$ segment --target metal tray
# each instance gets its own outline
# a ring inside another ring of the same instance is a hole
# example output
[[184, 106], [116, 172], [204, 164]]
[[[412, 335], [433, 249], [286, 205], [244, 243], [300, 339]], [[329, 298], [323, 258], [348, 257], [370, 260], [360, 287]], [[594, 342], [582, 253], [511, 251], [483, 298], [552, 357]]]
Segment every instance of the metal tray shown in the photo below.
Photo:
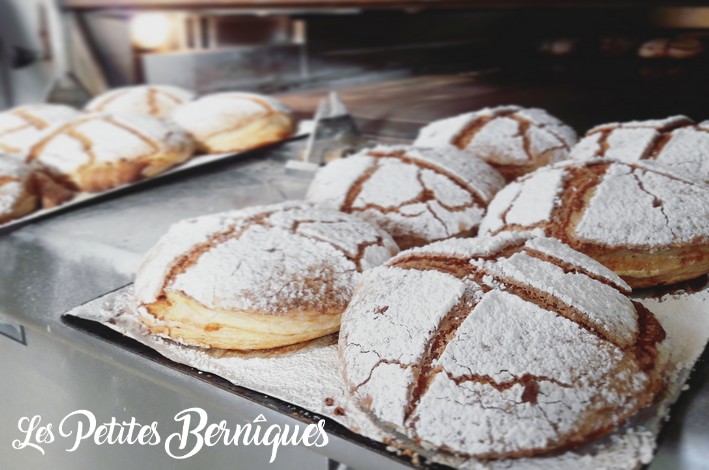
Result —
[[270, 150], [283, 144], [304, 138], [307, 134], [301, 132], [293, 136], [278, 142], [239, 152], [216, 154], [206, 154], [194, 156], [187, 161], [153, 177], [120, 186], [106, 191], [95, 193], [80, 192], [68, 202], [52, 208], [37, 210], [27, 215], [10, 221], [0, 225], [0, 235], [13, 231], [27, 224], [92, 203], [113, 198], [133, 190], [149, 188], [157, 182], [161, 182], [177, 175], [185, 174], [197, 168], [206, 167], [215, 163], [248, 158], [262, 152]]

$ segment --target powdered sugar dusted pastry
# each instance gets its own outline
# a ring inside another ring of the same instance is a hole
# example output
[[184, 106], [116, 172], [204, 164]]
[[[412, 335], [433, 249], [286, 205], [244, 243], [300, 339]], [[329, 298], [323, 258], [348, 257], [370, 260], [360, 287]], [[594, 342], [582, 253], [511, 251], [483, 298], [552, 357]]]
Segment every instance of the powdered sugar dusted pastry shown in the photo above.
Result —
[[318, 172], [306, 196], [309, 201], [357, 215], [381, 227], [390, 233], [402, 248], [421, 245], [437, 240], [458, 236], [470, 236], [475, 234], [489, 201], [504, 184], [504, 180], [498, 172], [481, 160], [471, 157], [452, 147], [435, 149], [418, 148], [407, 146], [380, 146], [330, 163]]
[[20, 158], [24, 158], [28, 150], [40, 136], [42, 131], [52, 125], [70, 120], [80, 115], [79, 111], [68, 106], [51, 104], [33, 104], [14, 108], [0, 113], [0, 152]]
[[600, 157], [626, 162], [633, 162], [641, 160], [657, 163], [689, 178], [709, 183], [709, 121], [698, 124], [684, 116], [674, 116], [664, 119], [605, 124], [591, 129], [572, 150], [570, 158], [585, 160]]
[[37, 196], [30, 167], [26, 165], [22, 162], [8, 156], [0, 154], [0, 224], [25, 215], [37, 209], [39, 200]]
[[662, 343], [666, 334], [651, 312], [625, 295], [630, 288], [616, 275], [598, 263], [551, 238], [529, 238], [528, 234], [506, 233], [493, 238], [453, 239], [402, 252], [384, 265], [365, 273], [343, 318], [339, 346], [346, 379], [356, 400], [385, 427], [403, 434], [421, 446], [445, 452], [484, 459], [528, 456], [558, 450], [584, 443], [615, 429], [641, 408], [651, 403], [662, 386], [667, 353]]
[[293, 134], [294, 126], [289, 109], [276, 99], [262, 95], [247, 93], [230, 92], [208, 95], [179, 108], [172, 115], [173, 120], [190, 133], [197, 143], [200, 152], [215, 153], [246, 150], [282, 140]]
[[391, 237], [373, 225], [349, 215], [299, 202], [291, 202], [205, 216], [179, 222], [150, 250], [138, 271], [135, 282], [136, 298], [143, 312], [144, 322], [152, 332], [192, 345], [243, 350], [271, 348], [297, 343], [336, 332], [339, 328], [341, 315], [350, 300], [361, 271], [381, 264], [398, 251]]
[[48, 129], [45, 135], [30, 149], [27, 159], [42, 165], [73, 189], [92, 192], [105, 190], [155, 175], [186, 160], [192, 155], [194, 144], [185, 132], [173, 125], [148, 116], [138, 115], [114, 115], [102, 113], [92, 113]]
[[126, 114], [140, 114], [158, 117], [165, 117], [178, 107], [194, 99], [195, 93], [175, 86], [163, 85], [140, 85], [117, 88], [101, 94], [92, 99], [85, 107], [86, 111]]
[[597, 159], [584, 162], [566, 162], [538, 170], [512, 183], [498, 193], [490, 204], [480, 229], [482, 234], [493, 234], [508, 230], [525, 230], [537, 228], [594, 258], [620, 275], [633, 287], [642, 287], [669, 284], [697, 277], [709, 272], [709, 186], [674, 175], [666, 170], [637, 163], [624, 163]]
[[414, 144], [426, 147], [454, 146], [491, 164], [509, 180], [531, 171], [537, 168], [566, 158], [570, 149], [576, 142], [577, 138], [574, 130], [543, 110], [536, 108], [524, 108], [517, 106], [502, 106], [493, 108], [488, 108], [433, 122], [421, 129]]

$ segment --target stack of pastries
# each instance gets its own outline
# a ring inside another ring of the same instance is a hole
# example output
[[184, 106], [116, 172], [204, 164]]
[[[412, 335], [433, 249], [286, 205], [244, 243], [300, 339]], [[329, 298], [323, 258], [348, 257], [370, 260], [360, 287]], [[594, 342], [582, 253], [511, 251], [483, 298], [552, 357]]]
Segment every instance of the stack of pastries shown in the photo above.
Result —
[[[666, 381], [668, 347], [664, 330], [653, 313], [629, 297], [633, 289], [675, 283], [709, 274], [709, 186], [705, 183], [709, 143], [703, 126], [683, 117], [600, 126], [591, 130], [577, 145], [575, 131], [543, 110], [504, 105], [438, 121], [423, 128], [414, 145], [378, 146], [328, 164], [316, 174], [304, 202], [292, 202], [201, 217], [177, 223], [147, 255], [136, 277], [135, 290], [141, 321], [151, 333], [196, 347], [250, 350], [296, 344], [339, 331], [339, 348], [343, 377], [354, 401], [381, 427], [416, 446], [443, 453], [480, 459], [518, 458], [554, 452], [590, 442], [613, 431], [660, 396]], [[200, 125], [191, 131], [206, 149], [220, 150], [235, 122], [247, 122], [256, 129], [269, 131], [278, 120], [269, 116], [274, 104], [255, 100], [252, 106], [265, 109], [262, 121], [233, 116], [214, 127]], [[194, 106], [220, 114], [220, 105], [194, 102]], [[195, 119], [186, 112], [180, 119], [187, 125]]]
[[[64, 105], [44, 104], [20, 106], [0, 113], [0, 181], [16, 181], [19, 169], [10, 160], [25, 164], [21, 172], [25, 193], [15, 195], [16, 201], [7, 196], [0, 208], [0, 224], [38, 209], [53, 207], [73, 198], [79, 192], [101, 192], [157, 175], [191, 158], [196, 153], [216, 153], [244, 151], [285, 139], [293, 133], [294, 123], [290, 110], [274, 98], [251, 93], [219, 93], [196, 98], [194, 93], [174, 86], [160, 85], [141, 85], [114, 89], [93, 98], [82, 111]], [[26, 196], [32, 194], [32, 203]]]

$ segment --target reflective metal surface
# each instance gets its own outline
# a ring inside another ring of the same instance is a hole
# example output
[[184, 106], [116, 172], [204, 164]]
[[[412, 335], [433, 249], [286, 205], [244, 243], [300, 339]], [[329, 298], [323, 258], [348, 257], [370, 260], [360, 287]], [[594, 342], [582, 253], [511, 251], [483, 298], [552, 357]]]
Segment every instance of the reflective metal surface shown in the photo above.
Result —
[[[0, 468], [40, 468], [79, 469], [108, 468], [257, 468], [268, 466], [268, 452], [265, 448], [215, 446], [186, 461], [171, 460], [158, 448], [84, 445], [74, 453], [67, 453], [61, 445], [50, 445], [45, 456], [32, 449], [12, 450], [9, 443], [20, 436], [16, 425], [19, 417], [40, 414], [45, 421], [56, 421], [74, 409], [90, 409], [101, 419], [136, 417], [141, 422], [157, 421], [175, 431], [174, 413], [194, 405], [206, 409], [213, 420], [227, 419], [231, 423], [251, 422], [261, 412], [271, 423], [300, 423], [304, 417], [285, 411], [258, 394], [240, 395], [227, 387], [215, 386], [183, 371], [150, 359], [149, 352], [131, 352], [112, 339], [92, 336], [61, 322], [61, 313], [130, 282], [144, 252], [165, 232], [169, 225], [185, 217], [303, 197], [311, 176], [286, 173], [284, 160], [296, 157], [304, 144], [300, 140], [272, 150], [259, 152], [248, 160], [229, 162], [166, 181], [145, 190], [132, 192], [116, 199], [98, 203], [21, 228], [0, 238], [0, 314], [25, 328], [26, 346], [0, 334], [0, 449]], [[672, 414], [652, 468], [702, 469], [709, 463], [709, 366], [706, 359], [700, 362], [690, 388]], [[328, 458], [355, 468], [401, 468], [401, 463], [381, 454], [381, 449], [369, 449], [335, 431], [327, 447], [319, 449], [299, 447], [281, 450], [273, 468], [328, 468]]]

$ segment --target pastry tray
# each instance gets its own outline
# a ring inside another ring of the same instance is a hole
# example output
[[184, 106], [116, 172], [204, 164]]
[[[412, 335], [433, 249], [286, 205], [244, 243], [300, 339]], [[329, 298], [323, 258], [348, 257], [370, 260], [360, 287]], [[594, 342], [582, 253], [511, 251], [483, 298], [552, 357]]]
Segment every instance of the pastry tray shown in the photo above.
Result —
[[198, 168], [206, 167], [210, 165], [237, 159], [245, 159], [259, 155], [283, 144], [304, 138], [308, 134], [302, 130], [302, 123], [297, 134], [284, 140], [241, 152], [196, 155], [185, 162], [157, 175], [133, 183], [129, 183], [109, 190], [95, 193], [79, 192], [74, 198], [67, 202], [52, 208], [37, 210], [25, 216], [10, 221], [0, 225], [0, 235], [10, 232], [30, 223], [92, 203], [112, 198], [135, 190], [147, 188], [171, 178], [191, 172]]
[[262, 353], [241, 353], [219, 350], [208, 350], [187, 346], [149, 334], [140, 324], [132, 299], [132, 284], [88, 302], [65, 313], [61, 319], [68, 325], [126, 349], [142, 357], [236, 394], [307, 423], [317, 422], [321, 417], [326, 419], [326, 431], [367, 449], [413, 466], [434, 467], [553, 469], [639, 468], [651, 462], [662, 426], [667, 421], [671, 406], [678, 400], [698, 362], [708, 360], [705, 350], [709, 337], [709, 286], [705, 285], [661, 294], [638, 296], [638, 300], [655, 313], [667, 332], [670, 351], [670, 365], [667, 376], [667, 386], [655, 404], [643, 410], [615, 432], [598, 440], [566, 452], [536, 458], [483, 462], [462, 459], [413, 447], [393, 434], [383, 431], [350, 400], [340, 372], [335, 335], [315, 340], [300, 347]]

